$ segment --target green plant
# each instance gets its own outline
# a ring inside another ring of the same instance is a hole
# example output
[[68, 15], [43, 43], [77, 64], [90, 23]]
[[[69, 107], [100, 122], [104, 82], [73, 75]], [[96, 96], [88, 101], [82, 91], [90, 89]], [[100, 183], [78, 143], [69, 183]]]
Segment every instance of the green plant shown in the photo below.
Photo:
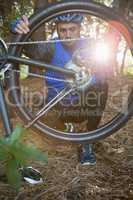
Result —
[[21, 184], [21, 179], [22, 181], [21, 175], [19, 171], [20, 167], [26, 167], [27, 163], [27, 161], [32, 160], [41, 161], [46, 163], [47, 161], [47, 156], [45, 155], [34, 147], [29, 145], [27, 145], [22, 142], [22, 138], [24, 131], [24, 130], [21, 125], [17, 125], [14, 130], [10, 136], [11, 137], [4, 138], [0, 138], [0, 161], [2, 165], [3, 167], [4, 165], [4, 170], [9, 184], [13, 186], [14, 188], [18, 190], [20, 188]]

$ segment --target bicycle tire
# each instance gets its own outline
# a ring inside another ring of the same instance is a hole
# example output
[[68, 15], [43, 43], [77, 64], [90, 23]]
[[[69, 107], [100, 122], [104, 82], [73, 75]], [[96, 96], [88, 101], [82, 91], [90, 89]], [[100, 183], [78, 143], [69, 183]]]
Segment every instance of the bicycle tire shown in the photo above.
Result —
[[[31, 31], [26, 35], [18, 35], [15, 40], [15, 42], [20, 42], [28, 40], [28, 39], [32, 33], [33, 32], [42, 24], [61, 14], [65, 11], [65, 13], [70, 12], [80, 12], [93, 15], [107, 21], [109, 20], [113, 20], [122, 23], [126, 28], [131, 36], [131, 41], [133, 38], [133, 33], [131, 28], [128, 24], [127, 21], [118, 14], [116, 12], [112, 12], [112, 9], [98, 3], [94, 3], [85, 1], [82, 2], [78, 1], [64, 1], [66, 2], [62, 2], [55, 4], [54, 4], [37, 13], [30, 18], [30, 29]], [[130, 118], [133, 114], [133, 87], [128, 97], [128, 105], [127, 112], [125, 113], [120, 113], [116, 116], [109, 122], [101, 127], [93, 131], [75, 134], [76, 133], [65, 133], [61, 131], [56, 130], [47, 126], [47, 125], [43, 124], [39, 121], [36, 122], [33, 126], [33, 128], [49, 137], [49, 136], [55, 139], [60, 140], [67, 142], [79, 143], [86, 142], [91, 142], [97, 140], [102, 139], [112, 134], [118, 130], [125, 125], [125, 124]], [[10, 70], [10, 77], [8, 81], [9, 83], [9, 90], [11, 90], [11, 96], [15, 105], [20, 105], [20, 102], [18, 92], [14, 89], [13, 91], [12, 88], [15, 88], [16, 84], [16, 79], [15, 75], [13, 71], [11, 72]], [[30, 120], [32, 118], [25, 108], [21, 107], [22, 106], [17, 106], [17, 109], [20, 116], [24, 121]], [[16, 46], [11, 46], [9, 49], [9, 54], [14, 55], [19, 55], [21, 51], [21, 48]], [[132, 57], [133, 55], [133, 51], [131, 51], [132, 53]]]

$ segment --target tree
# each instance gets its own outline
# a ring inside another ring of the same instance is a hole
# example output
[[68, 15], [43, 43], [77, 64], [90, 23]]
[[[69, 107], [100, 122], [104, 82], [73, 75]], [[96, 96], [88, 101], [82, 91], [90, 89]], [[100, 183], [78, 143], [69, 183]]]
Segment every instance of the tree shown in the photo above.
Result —
[[[10, 22], [14, 19], [15, 19], [23, 14], [31, 15], [32, 12], [36, 11], [41, 8], [44, 8], [49, 4], [56, 2], [60, 2], [62, 0], [9, 0], [0, 0], [0, 36], [4, 38], [5, 38], [11, 34], [9, 34], [9, 30]], [[92, 0], [95, 2], [99, 2], [105, 4], [109, 6], [112, 4], [112, 7], [115, 9], [119, 10], [120, 13], [125, 13], [126, 16], [128, 16], [128, 20], [131, 21], [133, 17], [133, 1], [131, 0]], [[44, 36], [45, 35], [38, 30], [39, 38], [42, 39], [42, 33], [44, 38]]]
[[0, 0], [0, 37], [5, 38], [5, 39], [10, 36], [9, 28], [10, 26], [11, 21], [15, 19], [25, 13], [29, 14], [32, 10], [33, 5], [33, 1], [31, 0], [30, 1], [24, 0], [9, 0], [11, 1], [5, 0]]
[[124, 15], [129, 21], [133, 19], [130, 18], [133, 16], [133, 1], [131, 0], [113, 0], [113, 4], [112, 2], [113, 8], [114, 8], [118, 11], [123, 15], [124, 12]]

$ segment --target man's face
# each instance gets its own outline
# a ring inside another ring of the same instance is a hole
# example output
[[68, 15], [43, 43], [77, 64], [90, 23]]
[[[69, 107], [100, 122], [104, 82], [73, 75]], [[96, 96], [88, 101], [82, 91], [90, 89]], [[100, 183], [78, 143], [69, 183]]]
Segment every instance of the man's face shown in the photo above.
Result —
[[[75, 39], [80, 37], [80, 26], [81, 28], [80, 24], [72, 23], [73, 22], [68, 23], [60, 22], [62, 23], [58, 23], [57, 26], [57, 31], [59, 38], [60, 39], [62, 40]], [[62, 42], [63, 44], [66, 48], [70, 48], [74, 45], [76, 41], [73, 40], [69, 42], [68, 41], [64, 42]]]

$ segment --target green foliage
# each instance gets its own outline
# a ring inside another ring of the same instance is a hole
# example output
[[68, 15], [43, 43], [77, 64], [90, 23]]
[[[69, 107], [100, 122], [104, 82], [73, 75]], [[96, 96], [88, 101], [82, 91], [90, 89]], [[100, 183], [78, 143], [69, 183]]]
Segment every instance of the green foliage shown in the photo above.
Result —
[[19, 171], [19, 168], [23, 166], [24, 168], [27, 164], [27, 161], [32, 160], [34, 160], [44, 162], [46, 163], [47, 161], [47, 156], [42, 153], [34, 147], [33, 146], [29, 146], [22, 143], [22, 138], [24, 131], [21, 125], [17, 125], [10, 137], [6, 138], [1, 138], [0, 141], [0, 162], [4, 165], [5, 171], [9, 184], [11, 184], [14, 188], [18, 190], [20, 188], [21, 184], [21, 175]]
[[[13, 20], [15, 20], [21, 16], [25, 14], [25, 15], [30, 16], [33, 12], [33, 1], [31, 0], [21, 0], [17, 1], [13, 0], [14, 1], [7, 1], [7, 0], [3, 3], [0, 2], [0, 33], [0, 37], [2, 37], [4, 39], [8, 39], [10, 36], [10, 25]], [[1, 11], [2, 8], [2, 13]]]

